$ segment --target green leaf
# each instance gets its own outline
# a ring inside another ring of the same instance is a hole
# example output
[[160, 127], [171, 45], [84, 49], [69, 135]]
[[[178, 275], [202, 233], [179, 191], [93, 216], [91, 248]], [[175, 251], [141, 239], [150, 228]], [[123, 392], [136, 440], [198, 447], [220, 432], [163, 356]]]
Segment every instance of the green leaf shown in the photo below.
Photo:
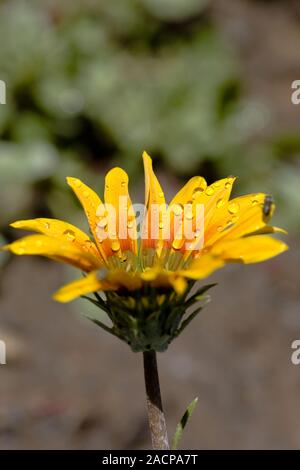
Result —
[[172, 440], [172, 447], [171, 445], [172, 450], [177, 450], [178, 446], [183, 434], [183, 432], [187, 424], [193, 413], [198, 401], [198, 397], [196, 397], [189, 405], [177, 426]]

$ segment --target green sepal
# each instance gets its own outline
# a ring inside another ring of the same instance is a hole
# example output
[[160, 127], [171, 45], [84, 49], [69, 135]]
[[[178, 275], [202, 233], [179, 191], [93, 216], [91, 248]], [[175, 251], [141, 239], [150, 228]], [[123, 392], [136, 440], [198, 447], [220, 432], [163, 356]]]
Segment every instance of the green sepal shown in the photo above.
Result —
[[[106, 299], [104, 299], [97, 293], [95, 293], [95, 299], [85, 296], [81, 296], [88, 300], [105, 312], [108, 316], [112, 323], [111, 329], [97, 319], [89, 318], [97, 325], [126, 342], [134, 352], [141, 352], [152, 350], [159, 352], [165, 351], [173, 339], [178, 336], [201, 310], [208, 300], [208, 297], [204, 295], [214, 284], [203, 286], [199, 289], [192, 296], [187, 298], [195, 282], [191, 281], [183, 295], [178, 295], [173, 289], [161, 288], [154, 288], [147, 284], [141, 289], [134, 291], [123, 290], [115, 291], [109, 291], [105, 293]], [[201, 301], [203, 303], [186, 318], [184, 318], [188, 309]]]

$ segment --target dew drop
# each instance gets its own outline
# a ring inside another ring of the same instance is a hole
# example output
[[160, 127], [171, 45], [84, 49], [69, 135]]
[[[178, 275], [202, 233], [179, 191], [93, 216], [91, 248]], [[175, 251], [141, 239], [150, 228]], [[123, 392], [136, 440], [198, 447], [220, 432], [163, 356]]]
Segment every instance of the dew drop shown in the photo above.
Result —
[[233, 218], [232, 218], [230, 219], [229, 219], [226, 223], [224, 227], [224, 230], [226, 230], [230, 229], [233, 225]]
[[215, 188], [219, 188], [221, 186], [221, 182], [219, 181], [217, 181], [213, 183], [213, 185]]
[[74, 184], [77, 188], [80, 188], [82, 185], [81, 181], [77, 180], [76, 181], [75, 179]]
[[233, 215], [231, 219], [233, 224], [234, 223], [239, 219], [239, 216], [236, 214], [234, 215]]
[[160, 198], [164, 198], [164, 194], [161, 190], [159, 193], [159, 196]]
[[114, 240], [112, 243], [111, 247], [112, 251], [116, 252], [120, 250], [120, 244], [118, 240]]
[[93, 244], [94, 243], [90, 240], [85, 240], [83, 247], [83, 248], [85, 251], [89, 251], [91, 248]]
[[240, 204], [236, 203], [233, 202], [229, 204], [228, 208], [228, 212], [231, 214], [236, 214], [239, 210], [239, 205]]
[[49, 222], [45, 222], [44, 225], [46, 229], [50, 229], [50, 223]]
[[223, 230], [223, 226], [221, 225], [217, 227], [217, 231], [220, 232]]
[[204, 189], [205, 188], [200, 187], [196, 187], [193, 192], [192, 198], [193, 198], [194, 201], [197, 198], [203, 193]]
[[108, 219], [105, 218], [101, 219], [98, 223], [99, 227], [101, 228], [105, 228], [107, 225], [107, 220]]
[[63, 233], [65, 236], [66, 234], [67, 239], [71, 241], [75, 241], [75, 235], [74, 231], [67, 229], [69, 230], [65, 230]]
[[225, 203], [224, 199], [219, 199], [217, 202], [216, 206], [218, 207], [216, 208], [220, 208], [223, 207]]
[[128, 221], [127, 226], [129, 229], [132, 229], [134, 225], [134, 222], [132, 221]]
[[172, 244], [172, 246], [174, 250], [178, 250], [181, 249], [182, 245], [183, 245], [184, 241], [183, 239], [175, 239]]
[[84, 192], [83, 190], [83, 197], [88, 198], [89, 197], [89, 193], [86, 189]]
[[230, 189], [232, 185], [232, 182], [229, 178], [225, 184], [225, 188], [227, 189]]
[[159, 229], [163, 229], [164, 227], [163, 222], [160, 222], [159, 225]]
[[126, 181], [122, 181], [121, 183], [121, 187], [123, 187], [123, 189], [126, 185]]
[[214, 188], [211, 186], [209, 186], [206, 190], [206, 192], [205, 190], [206, 195], [210, 196], [214, 194]]
[[175, 216], [179, 216], [182, 215], [183, 209], [183, 208], [182, 204], [175, 204], [173, 207], [173, 211]]
[[251, 205], [257, 205], [259, 203], [258, 199], [254, 199], [256, 198], [252, 199], [251, 203], [253, 204]]

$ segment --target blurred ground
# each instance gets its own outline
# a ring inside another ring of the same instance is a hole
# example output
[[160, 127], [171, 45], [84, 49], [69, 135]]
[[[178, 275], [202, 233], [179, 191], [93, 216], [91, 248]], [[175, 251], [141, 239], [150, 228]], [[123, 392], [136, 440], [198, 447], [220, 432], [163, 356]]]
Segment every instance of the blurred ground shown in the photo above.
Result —
[[[166, 353], [159, 355], [161, 382], [170, 434], [188, 402], [199, 395], [198, 407], [187, 430], [182, 444], [184, 448], [300, 448], [300, 412], [299, 403], [300, 381], [300, 366], [291, 365], [291, 342], [300, 337], [299, 292], [297, 283], [300, 258], [300, 245], [294, 241], [291, 252], [261, 265], [244, 267], [234, 266], [215, 276], [220, 283], [212, 292], [212, 302], [179, 339], [174, 342]], [[51, 262], [16, 258], [6, 271], [2, 289], [5, 294], [1, 302], [1, 338], [9, 334], [7, 365], [1, 366], [0, 397], [0, 448], [120, 448], [124, 449], [149, 447], [145, 403], [141, 354], [132, 354], [127, 346], [78, 316], [71, 309], [52, 302], [49, 295], [63, 282], [62, 270]]]
[[[292, 340], [300, 339], [299, 285], [300, 239], [289, 240], [291, 250], [277, 259], [252, 267], [234, 266], [213, 277], [221, 282], [212, 292], [212, 302], [186, 332], [159, 359], [163, 396], [170, 434], [188, 402], [199, 395], [199, 403], [182, 443], [184, 448], [300, 448], [300, 366], [293, 366], [290, 360]], [[133, 355], [129, 348], [73, 313], [73, 309], [52, 302], [50, 296], [64, 281], [63, 270], [53, 263], [34, 259], [16, 259], [4, 270], [1, 282], [0, 317], [0, 338], [8, 340], [8, 365], [0, 366], [0, 448], [79, 448], [141, 448], [149, 446], [143, 381], [140, 355]], [[279, 130], [297, 130], [299, 123], [299, 108], [290, 104], [290, 83], [299, 77], [299, 6], [297, 1], [272, 1], [214, 0], [211, 11], [224, 37], [239, 51], [241, 64], [249, 92], [270, 104], [275, 118], [268, 132], [273, 135]]]
[[299, 62], [300, 32], [299, 26], [300, 16], [300, 4], [298, 0], [263, 0], [259, 1], [251, 0], [213, 0], [212, 5], [212, 14], [225, 40], [230, 42], [239, 55], [239, 61], [247, 87], [247, 92], [264, 102], [266, 102], [272, 114], [271, 127], [266, 131], [272, 135], [281, 132], [299, 131], [299, 108], [291, 104], [291, 84], [299, 75]]

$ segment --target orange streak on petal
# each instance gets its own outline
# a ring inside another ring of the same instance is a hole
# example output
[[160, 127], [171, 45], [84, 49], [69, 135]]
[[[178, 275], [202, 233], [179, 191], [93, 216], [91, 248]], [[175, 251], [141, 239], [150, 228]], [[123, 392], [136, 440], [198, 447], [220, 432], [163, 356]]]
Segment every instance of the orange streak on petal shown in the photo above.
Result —
[[110, 214], [108, 231], [110, 240], [115, 240], [115, 247], [119, 246], [119, 250], [113, 250], [123, 252], [130, 251], [137, 254], [137, 234], [136, 221], [131, 200], [129, 196], [128, 187], [128, 174], [120, 168], [113, 168], [107, 175], [105, 181], [105, 205], [108, 213]]

